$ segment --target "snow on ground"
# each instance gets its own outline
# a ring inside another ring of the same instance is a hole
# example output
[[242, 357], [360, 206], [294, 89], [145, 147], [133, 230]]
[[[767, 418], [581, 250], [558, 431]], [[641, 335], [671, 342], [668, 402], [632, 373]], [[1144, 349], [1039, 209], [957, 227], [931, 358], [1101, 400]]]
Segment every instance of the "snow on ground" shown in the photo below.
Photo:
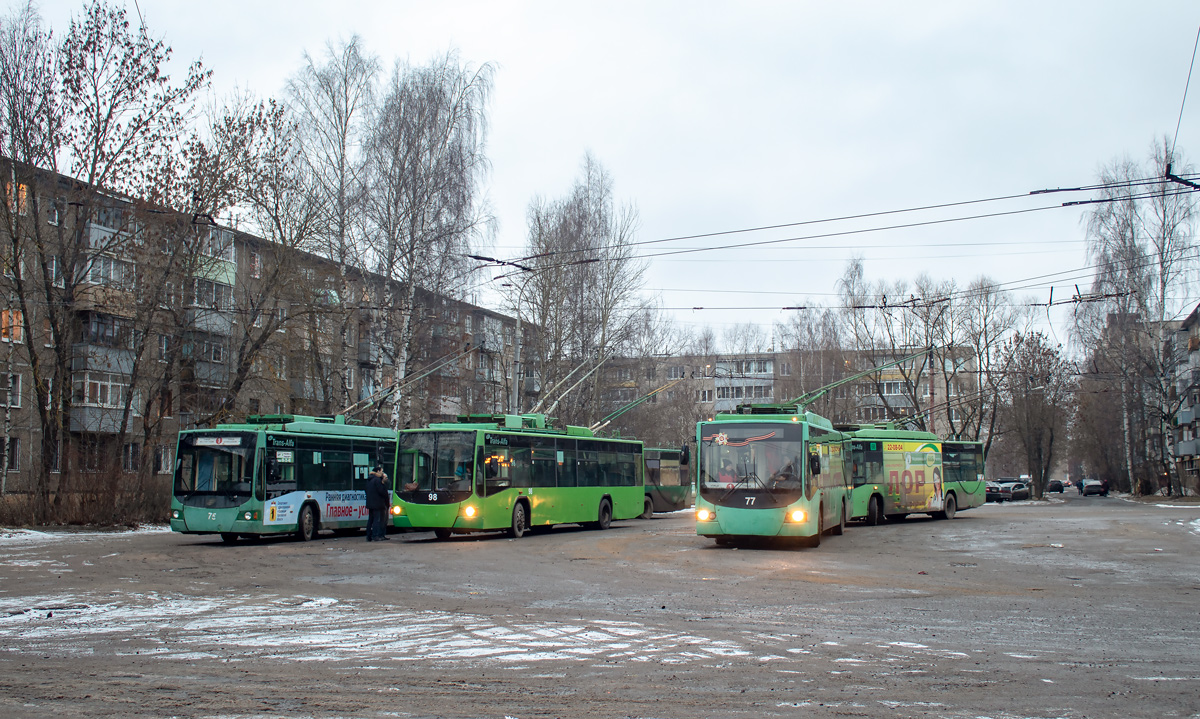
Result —
[[0, 528], [0, 547], [34, 546], [56, 542], [77, 542], [94, 541], [98, 539], [110, 539], [114, 537], [162, 533], [170, 532], [169, 525], [146, 525], [133, 530], [87, 531], [60, 530], [42, 531], [23, 529], [8, 529]]
[[520, 616], [489, 617], [445, 612], [413, 611], [366, 602], [304, 597], [235, 597], [202, 599], [152, 594], [130, 594], [116, 598], [73, 595], [0, 599], [0, 647], [12, 652], [47, 651], [93, 654], [116, 646], [119, 654], [148, 654], [176, 659], [211, 658], [247, 660], [267, 657], [296, 660], [492, 661], [504, 663], [558, 660], [683, 663], [746, 655], [750, 652], [734, 642], [658, 630], [636, 622], [590, 620], [577, 623], [552, 622]]

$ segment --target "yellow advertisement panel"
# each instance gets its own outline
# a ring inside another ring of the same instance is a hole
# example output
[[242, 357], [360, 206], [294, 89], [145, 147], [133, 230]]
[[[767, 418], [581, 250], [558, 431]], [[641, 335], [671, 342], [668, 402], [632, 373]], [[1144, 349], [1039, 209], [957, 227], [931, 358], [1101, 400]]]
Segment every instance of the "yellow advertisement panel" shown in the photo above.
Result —
[[894, 441], [884, 441], [884, 468], [889, 498], [895, 512], [923, 513], [943, 510], [944, 500], [942, 474], [942, 458], [939, 446], [935, 443]]

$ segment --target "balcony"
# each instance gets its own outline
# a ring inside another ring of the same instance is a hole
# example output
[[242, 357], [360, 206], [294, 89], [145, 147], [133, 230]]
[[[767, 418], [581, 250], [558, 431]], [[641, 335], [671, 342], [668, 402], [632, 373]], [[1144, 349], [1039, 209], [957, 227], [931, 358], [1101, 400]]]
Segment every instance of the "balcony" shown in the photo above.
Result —
[[191, 329], [200, 332], [227, 337], [231, 335], [233, 317], [233, 313], [207, 308], [196, 307], [186, 311], [186, 321]]
[[1177, 442], [1175, 445], [1173, 455], [1178, 458], [1191, 456], [1193, 457], [1200, 453], [1200, 440], [1194, 439]]
[[223, 363], [219, 363], [200, 361], [195, 361], [193, 371], [193, 379], [195, 383], [202, 385], [223, 387], [228, 384], [230, 374], [229, 367]]
[[81, 343], [72, 346], [72, 372], [95, 371], [129, 375], [132, 371], [134, 355], [132, 350]]
[[370, 341], [360, 341], [358, 345], [358, 363], [364, 366], [375, 367], [379, 365], [380, 359], [380, 348], [378, 343]]
[[1178, 426], [1182, 426], [1190, 424], [1196, 419], [1196, 407], [1188, 407], [1186, 408], [1182, 408], [1176, 415], [1176, 423]]
[[[73, 433], [96, 433], [115, 434], [119, 432], [121, 428], [122, 409], [96, 406], [73, 406], [70, 415], [69, 431]], [[132, 429], [135, 416], [131, 411], [129, 425], [127, 431]]]

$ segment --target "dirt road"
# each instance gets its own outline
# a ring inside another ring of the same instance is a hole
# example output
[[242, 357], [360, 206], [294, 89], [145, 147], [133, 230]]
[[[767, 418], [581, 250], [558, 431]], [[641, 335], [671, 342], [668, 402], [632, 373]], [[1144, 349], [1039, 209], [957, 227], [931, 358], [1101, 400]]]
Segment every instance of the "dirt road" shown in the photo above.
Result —
[[219, 539], [149, 531], [117, 534], [0, 532], [0, 716], [5, 717], [553, 717], [1200, 717], [1200, 507], [1180, 508], [1068, 495], [1064, 500], [984, 506], [946, 522], [921, 519], [871, 528], [854, 526], [815, 549], [730, 549], [697, 537], [688, 513], [620, 523], [605, 532], [568, 528], [515, 540], [493, 536], [437, 542], [430, 534], [393, 535], [389, 542], [367, 544], [361, 537], [325, 537], [310, 543], [278, 540], [223, 546]]

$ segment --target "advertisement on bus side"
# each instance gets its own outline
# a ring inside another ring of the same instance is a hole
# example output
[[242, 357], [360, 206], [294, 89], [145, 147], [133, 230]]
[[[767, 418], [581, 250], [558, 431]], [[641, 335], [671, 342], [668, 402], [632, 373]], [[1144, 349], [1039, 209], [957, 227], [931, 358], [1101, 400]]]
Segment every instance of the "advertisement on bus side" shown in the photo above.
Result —
[[368, 514], [365, 504], [365, 491], [334, 491], [290, 492], [267, 501], [264, 510], [264, 525], [287, 525], [296, 523], [299, 510], [303, 503], [310, 498], [318, 503], [320, 510], [320, 518], [323, 523], [333, 523], [349, 521], [366, 521]]
[[917, 442], [887, 441], [884, 445], [884, 469], [887, 492], [896, 511], [920, 513], [943, 510], [944, 498], [942, 475], [942, 458], [939, 446], [933, 443]]

